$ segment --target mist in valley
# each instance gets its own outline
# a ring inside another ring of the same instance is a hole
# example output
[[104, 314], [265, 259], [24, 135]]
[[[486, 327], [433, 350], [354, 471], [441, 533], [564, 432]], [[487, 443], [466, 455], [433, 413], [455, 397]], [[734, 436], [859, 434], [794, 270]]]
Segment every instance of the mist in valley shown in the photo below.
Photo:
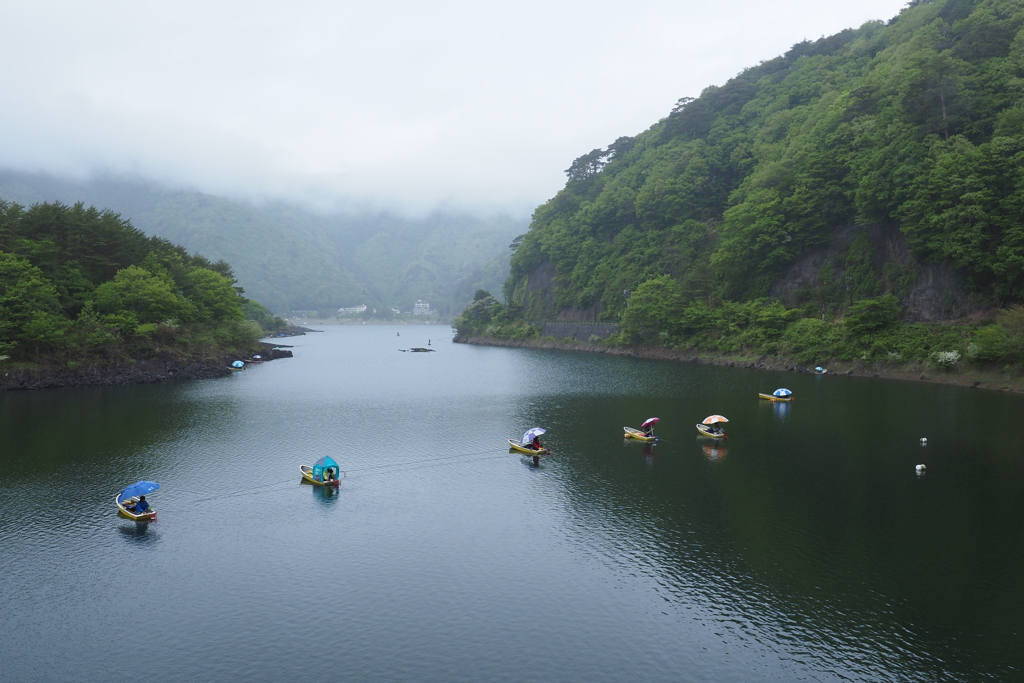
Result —
[[280, 5], [228, 1], [157, 6], [51, 1], [6, 7], [8, 33], [0, 48], [5, 87], [0, 94], [0, 199], [27, 205], [40, 201], [83, 202], [116, 211], [146, 233], [161, 236], [213, 259], [227, 259], [247, 293], [278, 313], [366, 305], [372, 308], [408, 310], [417, 299], [428, 300], [441, 314], [454, 314], [481, 288], [498, 293], [508, 268], [509, 242], [527, 230], [533, 209], [560, 190], [574, 158], [645, 128], [667, 114], [680, 96], [692, 95], [799, 41], [894, 14], [904, 3], [892, 0], [850, 3], [795, 0], [783, 6], [736, 0], [720, 4], [647, 0], [624, 8], [620, 3], [532, 2], [486, 7], [457, 0], [425, 5], [408, 2], [376, 4], [309, 2]]

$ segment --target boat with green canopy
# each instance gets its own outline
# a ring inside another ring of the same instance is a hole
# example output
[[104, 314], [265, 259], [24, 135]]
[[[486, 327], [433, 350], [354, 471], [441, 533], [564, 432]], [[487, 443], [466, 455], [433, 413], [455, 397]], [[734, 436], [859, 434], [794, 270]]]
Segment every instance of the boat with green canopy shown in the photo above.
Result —
[[339, 486], [340, 482], [338, 478], [340, 472], [340, 468], [336, 462], [329, 456], [324, 456], [315, 462], [313, 466], [301, 465], [300, 469], [303, 479], [313, 484], [323, 486]]

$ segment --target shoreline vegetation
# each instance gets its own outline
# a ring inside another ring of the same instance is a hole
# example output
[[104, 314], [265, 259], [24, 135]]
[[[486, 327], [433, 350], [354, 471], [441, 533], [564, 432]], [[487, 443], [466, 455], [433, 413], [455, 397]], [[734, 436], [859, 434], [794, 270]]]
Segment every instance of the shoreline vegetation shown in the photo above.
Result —
[[229, 362], [263, 352], [271, 358], [284, 356], [258, 340], [286, 332], [287, 325], [255, 300], [245, 299], [228, 262], [211, 261], [160, 238], [148, 237], [114, 212], [78, 205], [37, 204], [29, 208], [0, 200], [0, 389], [11, 389], [144, 383], [176, 378], [199, 378], [226, 375]]
[[777, 301], [724, 302], [714, 309], [700, 302], [687, 305], [672, 291], [672, 280], [666, 276], [640, 285], [614, 333], [604, 338], [593, 335], [587, 340], [542, 337], [542, 327], [523, 320], [520, 306], [499, 302], [487, 291], [479, 290], [473, 303], [453, 322], [457, 342], [486, 345], [575, 350], [753, 368], [804, 371], [820, 365], [831, 374], [870, 376], [934, 381], [1005, 390], [1024, 391], [1024, 306], [1015, 306], [983, 316], [945, 323], [908, 323], [900, 320], [901, 310], [894, 296], [857, 301], [841, 319], [827, 320], [804, 316], [802, 309], [788, 309]]
[[[813, 368], [799, 364], [792, 357], [745, 354], [741, 353], [720, 355], [654, 345], [620, 346], [593, 341], [561, 340], [551, 337], [528, 337], [515, 339], [480, 336], [465, 337], [457, 333], [452, 342], [471, 345], [600, 353], [627, 357], [784, 372], [813, 373]], [[959, 365], [948, 368], [937, 368], [926, 363], [914, 362], [895, 365], [881, 361], [862, 361], [844, 362], [829, 362], [826, 377], [863, 377], [931, 382], [999, 391], [1024, 392], [1024, 376], [1012, 377], [999, 369]]]
[[[565, 187], [535, 210], [529, 230], [511, 243], [510, 273], [498, 298], [483, 290], [453, 323], [461, 339], [589, 350], [761, 367], [827, 367], [832, 374], [878, 375], [1020, 390], [1024, 384], [1024, 109], [1024, 3], [1020, 0], [912, 0], [897, 16], [801, 44], [693, 97], [682, 97], [667, 115], [634, 137], [626, 136], [577, 158], [567, 170]], [[593, 332], [568, 332], [572, 321], [595, 323]]]

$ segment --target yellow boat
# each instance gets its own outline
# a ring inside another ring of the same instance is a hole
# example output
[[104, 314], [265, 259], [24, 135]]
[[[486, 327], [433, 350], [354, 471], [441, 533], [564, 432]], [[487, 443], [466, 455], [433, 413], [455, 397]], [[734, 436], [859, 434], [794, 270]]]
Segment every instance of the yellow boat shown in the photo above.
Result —
[[511, 449], [518, 452], [533, 455], [543, 455], [550, 454], [550, 449], [542, 449], [538, 450], [524, 445], [520, 442], [512, 439], [507, 439]]
[[139, 514], [129, 510], [127, 506], [135, 504], [139, 502], [139, 497], [133, 497], [122, 500], [120, 493], [115, 496], [115, 502], [118, 508], [119, 513], [132, 520], [141, 521], [156, 520], [156, 511], [151, 509], [147, 512]]
[[312, 474], [313, 468], [309, 466], [299, 466], [304, 480], [316, 485], [323, 486], [336, 486], [340, 485], [339, 480], [321, 481], [317, 480]]
[[783, 397], [776, 396], [769, 394], [759, 393], [759, 398], [767, 400], [777, 402], [790, 402], [794, 400], [794, 396], [790, 395]]
[[643, 431], [628, 427], [624, 427], [625, 438], [630, 438], [645, 442], [653, 442], [658, 438], [654, 436], [646, 436]]
[[696, 427], [698, 431], [703, 436], [711, 438], [727, 438], [727, 435], [723, 431], [720, 433], [713, 433], [710, 426], [705, 424], [697, 423]]

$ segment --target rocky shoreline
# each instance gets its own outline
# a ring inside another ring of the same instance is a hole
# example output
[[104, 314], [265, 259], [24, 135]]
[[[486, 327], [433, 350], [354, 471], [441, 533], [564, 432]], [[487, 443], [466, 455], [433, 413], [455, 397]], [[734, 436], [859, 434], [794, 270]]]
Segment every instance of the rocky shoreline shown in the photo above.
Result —
[[[236, 357], [218, 358], [175, 358], [165, 352], [156, 358], [139, 359], [129, 363], [96, 363], [72, 368], [37, 365], [29, 367], [16, 367], [6, 370], [0, 377], [0, 391], [27, 390], [54, 388], [104, 386], [119, 386], [165, 382], [170, 380], [193, 379], [209, 379], [227, 376], [230, 372], [228, 366]], [[255, 351], [266, 361], [293, 356], [292, 352], [278, 345], [261, 342]]]
[[[570, 342], [549, 338], [534, 338], [519, 340], [511, 340], [488, 337], [464, 337], [456, 334], [452, 342], [473, 345], [575, 351], [652, 359], [784, 372], [810, 373], [814, 371], [784, 357], [718, 356], [698, 353], [692, 350], [683, 350], [654, 346], [616, 347], [588, 342]], [[939, 370], [920, 363], [908, 363], [896, 366], [881, 362], [858, 362], [849, 363], [829, 362], [827, 376], [853, 376], [922, 381], [1001, 391], [1024, 392], [1024, 377], [1013, 377], [996, 370], [965, 369]]]

